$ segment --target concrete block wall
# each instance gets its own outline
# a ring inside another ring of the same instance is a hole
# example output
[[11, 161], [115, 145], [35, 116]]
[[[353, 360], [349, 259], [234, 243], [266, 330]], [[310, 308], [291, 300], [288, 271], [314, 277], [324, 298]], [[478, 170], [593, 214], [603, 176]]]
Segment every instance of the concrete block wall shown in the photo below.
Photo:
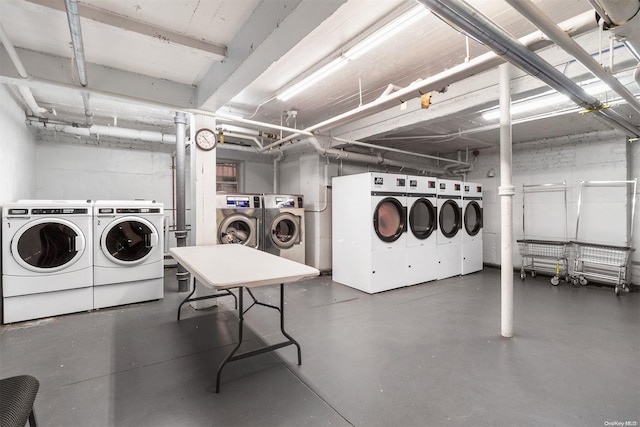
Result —
[[36, 143], [35, 132], [25, 124], [25, 114], [15, 99], [13, 93], [9, 91], [5, 85], [0, 85], [0, 205], [20, 199], [35, 198]]

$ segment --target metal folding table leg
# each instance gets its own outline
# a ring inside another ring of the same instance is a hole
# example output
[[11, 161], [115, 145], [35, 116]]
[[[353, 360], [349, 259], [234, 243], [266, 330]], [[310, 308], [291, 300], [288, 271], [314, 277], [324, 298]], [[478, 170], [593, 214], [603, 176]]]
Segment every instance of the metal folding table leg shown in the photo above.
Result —
[[[238, 343], [222, 361], [218, 368], [216, 376], [216, 393], [220, 392], [220, 382], [222, 370], [227, 363], [268, 352], [291, 345], [295, 345], [297, 349], [298, 365], [301, 365], [301, 348], [298, 342], [285, 331], [284, 326], [284, 284], [280, 284], [280, 307], [278, 307], [263, 303], [257, 301], [248, 287], [247, 289], [253, 300], [253, 304], [245, 311], [243, 305], [243, 287], [239, 287], [239, 311]], [[280, 314], [280, 328], [282, 333], [288, 340], [282, 342], [239, 354], [235, 354], [242, 344], [243, 338], [244, 313], [255, 305], [260, 305], [277, 310]]]
[[180, 304], [178, 308], [177, 316], [177, 320], [180, 321], [181, 315], [181, 309], [184, 304], [188, 302], [197, 301], [208, 299], [216, 298], [229, 295], [233, 297], [235, 302], [235, 308], [238, 309], [238, 298], [231, 291], [227, 289], [221, 294], [208, 295], [194, 298], [191, 298], [194, 293], [195, 293], [197, 281], [196, 281], [195, 277], [192, 277], [193, 283], [193, 288], [191, 292]]

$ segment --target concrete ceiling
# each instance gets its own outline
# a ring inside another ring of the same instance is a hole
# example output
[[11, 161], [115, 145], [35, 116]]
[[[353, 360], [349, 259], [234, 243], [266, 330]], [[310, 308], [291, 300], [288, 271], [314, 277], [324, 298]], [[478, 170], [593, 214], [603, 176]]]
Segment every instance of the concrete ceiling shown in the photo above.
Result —
[[[285, 103], [275, 98], [279, 92], [334, 58], [367, 35], [417, 4], [414, 0], [134, 0], [78, 0], [94, 123], [172, 133], [174, 112], [199, 110], [231, 114], [260, 122], [303, 129], [376, 100], [390, 84], [400, 89], [418, 80], [434, 76], [487, 52], [485, 47], [459, 33], [428, 12], [387, 41]], [[480, 113], [497, 105], [497, 74], [494, 68], [446, 86], [446, 92], [432, 91], [432, 105], [427, 111], [419, 108], [419, 93], [320, 129], [320, 133], [424, 153], [452, 154], [459, 150], [481, 148], [497, 144], [496, 122], [483, 119]], [[49, 110], [42, 118], [83, 125], [85, 116], [75, 65], [64, 0], [1, 0], [0, 23], [32, 79], [21, 80], [5, 49], [0, 49], [0, 83], [30, 87], [38, 104]], [[574, 112], [531, 120], [522, 115], [514, 126], [514, 141], [525, 141], [609, 129], [608, 125]], [[469, 3], [517, 38], [537, 29], [502, 0], [476, 0]], [[537, 0], [533, 1], [557, 24], [592, 9], [587, 0]], [[542, 52], [546, 59], [577, 81], [590, 76], [557, 46]], [[514, 101], [549, 89], [537, 80], [514, 71]], [[608, 37], [595, 30], [577, 39], [584, 48], [593, 53], [609, 46]], [[616, 71], [634, 67], [637, 62], [623, 49], [616, 49]], [[640, 125], [638, 113], [622, 106], [620, 111]], [[628, 72], [625, 85], [636, 94], [640, 91]], [[558, 107], [535, 113], [541, 117]]]

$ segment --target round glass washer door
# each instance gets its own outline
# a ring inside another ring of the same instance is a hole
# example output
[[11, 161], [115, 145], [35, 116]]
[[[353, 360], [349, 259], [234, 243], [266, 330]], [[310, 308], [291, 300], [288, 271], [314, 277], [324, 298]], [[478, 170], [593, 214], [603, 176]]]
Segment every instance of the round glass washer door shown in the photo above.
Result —
[[399, 239], [405, 229], [406, 220], [404, 207], [398, 199], [392, 197], [388, 197], [381, 200], [376, 207], [374, 211], [373, 222], [374, 229], [378, 237], [385, 242], [393, 242]]
[[149, 257], [158, 244], [159, 240], [158, 234], [154, 226], [146, 219], [139, 217], [123, 217], [115, 220], [106, 227], [101, 236], [101, 247], [102, 251], [109, 260], [120, 265], [133, 265], [141, 263]]
[[440, 209], [439, 220], [440, 229], [443, 235], [448, 238], [451, 238], [455, 236], [461, 228], [462, 220], [460, 210], [457, 203], [452, 200], [447, 200]]
[[14, 236], [11, 243], [11, 252], [17, 263], [28, 270], [36, 272], [56, 272], [71, 266], [81, 257], [85, 250], [86, 240], [80, 228], [73, 223], [64, 219], [42, 218], [23, 225]]
[[483, 223], [482, 216], [482, 211], [478, 203], [473, 201], [466, 206], [464, 214], [464, 221], [465, 229], [468, 235], [473, 236], [477, 235], [480, 231], [482, 227]]
[[300, 220], [298, 216], [285, 212], [278, 215], [273, 219], [270, 226], [269, 233], [272, 243], [277, 247], [283, 249], [288, 249], [301, 241]]
[[431, 201], [425, 198], [420, 198], [414, 202], [409, 213], [409, 223], [412, 234], [417, 238], [422, 240], [428, 238], [436, 228], [437, 223], [436, 214], [436, 210]]
[[243, 214], [229, 215], [221, 222], [218, 231], [218, 242], [221, 244], [240, 244], [244, 245], [257, 246], [257, 238], [256, 221]]

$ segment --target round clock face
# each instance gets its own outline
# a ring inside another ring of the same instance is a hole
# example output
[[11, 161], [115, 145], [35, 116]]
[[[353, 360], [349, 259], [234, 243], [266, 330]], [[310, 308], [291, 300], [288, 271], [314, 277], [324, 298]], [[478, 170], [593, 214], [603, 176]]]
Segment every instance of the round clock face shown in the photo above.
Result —
[[197, 145], [200, 149], [207, 150], [211, 150], [215, 147], [217, 143], [217, 139], [215, 133], [209, 129], [204, 128], [199, 130], [198, 130], [195, 136], [195, 140]]

